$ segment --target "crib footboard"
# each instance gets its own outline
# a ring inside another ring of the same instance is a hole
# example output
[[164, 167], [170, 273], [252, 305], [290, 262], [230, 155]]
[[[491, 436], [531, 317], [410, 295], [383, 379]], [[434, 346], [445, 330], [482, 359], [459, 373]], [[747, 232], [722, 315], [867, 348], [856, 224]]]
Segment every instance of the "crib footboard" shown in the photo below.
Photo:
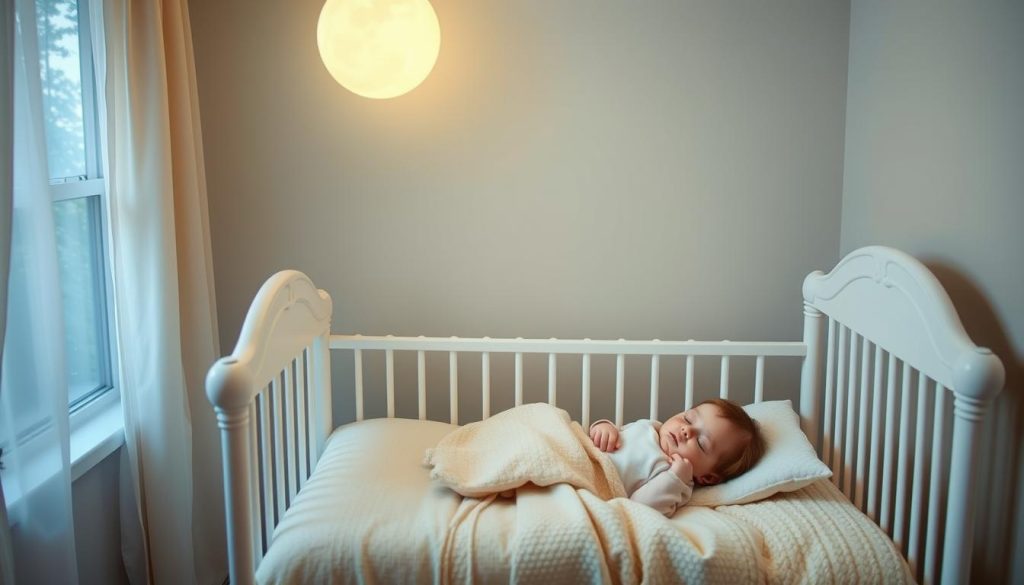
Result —
[[246, 316], [238, 342], [232, 354], [217, 361], [209, 371], [206, 382], [208, 398], [215, 408], [222, 439], [230, 582], [234, 584], [253, 584], [255, 568], [270, 544], [275, 527], [314, 468], [332, 428], [329, 358], [329, 337], [332, 303], [327, 292], [316, 289], [310, 279], [300, 272], [291, 270], [276, 273], [261, 287]]
[[823, 392], [804, 393], [808, 409], [822, 423], [810, 429], [814, 438], [821, 429], [820, 455], [833, 469], [833, 481], [862, 510], [891, 535], [898, 549], [904, 554], [916, 579], [926, 583], [963, 583], [969, 580], [976, 495], [975, 491], [982, 419], [1003, 384], [1004, 370], [997, 356], [970, 341], [944, 288], [925, 266], [904, 252], [881, 246], [871, 246], [852, 251], [829, 273], [814, 272], [807, 277], [803, 287], [809, 362], [804, 371], [804, 387], [822, 388], [819, 378], [824, 370]]

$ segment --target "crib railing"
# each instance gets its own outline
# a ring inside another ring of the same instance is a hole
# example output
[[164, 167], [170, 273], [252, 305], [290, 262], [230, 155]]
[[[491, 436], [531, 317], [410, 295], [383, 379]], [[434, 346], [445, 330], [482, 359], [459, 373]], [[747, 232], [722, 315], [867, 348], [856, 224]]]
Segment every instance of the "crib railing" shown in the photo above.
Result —
[[[615, 423], [623, 425], [625, 355], [638, 355], [650, 358], [650, 418], [659, 419], [660, 371], [662, 357], [681, 356], [686, 360], [683, 408], [694, 404], [694, 356], [712, 356], [720, 359], [719, 397], [730, 398], [730, 357], [754, 357], [754, 402], [763, 401], [765, 358], [798, 357], [824, 350], [824, 368], [815, 354], [804, 362], [801, 414], [815, 421], [806, 431], [814, 443], [820, 427], [819, 455], [833, 470], [832, 482], [891, 536], [917, 579], [929, 583], [939, 582], [939, 563], [947, 518], [946, 507], [949, 497], [949, 470], [952, 460], [948, 435], [954, 424], [948, 389], [886, 351], [881, 346], [811, 307], [806, 308], [808, 342], [730, 342], [525, 339], [449, 338], [331, 335], [330, 348], [353, 351], [356, 420], [364, 420], [364, 352], [384, 352], [387, 417], [395, 417], [395, 352], [417, 353], [418, 418], [426, 419], [425, 352], [449, 354], [449, 422], [459, 424], [459, 357], [475, 353], [481, 361], [481, 379], [471, 384], [481, 389], [482, 419], [491, 416], [491, 354], [514, 353], [515, 406], [523, 403], [523, 354], [547, 354], [547, 402], [558, 406], [556, 355], [570, 354], [580, 356], [582, 425], [590, 425], [590, 358], [594, 355], [615, 355]], [[827, 320], [827, 332], [823, 341], [814, 332], [817, 320]], [[820, 393], [815, 380], [824, 374], [824, 391]]]
[[332, 304], [328, 293], [317, 290], [308, 277], [296, 271], [281, 271], [266, 281], [251, 305], [234, 351], [214, 364], [206, 377], [207, 394], [215, 409], [222, 437], [230, 580], [233, 584], [247, 585], [255, 582], [254, 571], [261, 561], [286, 510], [312, 472], [332, 428], [328, 337]]
[[856, 505], [892, 536], [894, 542], [907, 559], [916, 579], [929, 583], [939, 582], [939, 553], [943, 538], [949, 487], [948, 472], [951, 461], [948, 436], [953, 424], [952, 409], [947, 407], [952, 397], [946, 388], [885, 350], [879, 345], [830, 318], [828, 323], [823, 422], [822, 458], [833, 470], [832, 480]]
[[765, 358], [802, 357], [807, 353], [803, 342], [666, 341], [600, 340], [462, 338], [331, 335], [330, 346], [332, 350], [351, 350], [353, 354], [356, 421], [364, 419], [364, 352], [383, 351], [385, 360], [386, 416], [393, 419], [396, 411], [395, 384], [395, 352], [414, 352], [416, 356], [418, 419], [427, 419], [427, 397], [426, 353], [430, 352], [448, 354], [449, 423], [459, 424], [459, 358], [465, 354], [475, 354], [480, 361], [480, 379], [472, 384], [481, 390], [481, 419], [491, 416], [492, 389], [491, 360], [493, 354], [514, 354], [514, 405], [522, 405], [524, 397], [524, 354], [547, 355], [547, 403], [558, 406], [557, 357], [563, 355], [579, 356], [581, 403], [581, 423], [586, 426], [590, 424], [592, 356], [602, 355], [615, 356], [615, 423], [622, 426], [624, 419], [626, 356], [645, 356], [649, 358], [650, 376], [649, 399], [651, 419], [659, 419], [661, 359], [675, 356], [685, 359], [685, 377], [684, 400], [678, 405], [688, 408], [694, 404], [694, 358], [701, 356], [718, 357], [720, 362], [719, 397], [730, 397], [730, 357], [754, 357], [754, 400], [759, 403], [764, 398]]
[[833, 471], [832, 481], [889, 535], [908, 562], [915, 579], [926, 584], [966, 582], [969, 574], [975, 495], [973, 491], [981, 419], [1003, 382], [1003, 366], [989, 350], [975, 346], [968, 338], [945, 291], [931, 273], [915, 259], [894, 249], [874, 246], [851, 252], [830, 274], [811, 273], [804, 282], [805, 338], [808, 342], [808, 362], [824, 365], [824, 383], [820, 407], [821, 437], [818, 453]]
[[312, 346], [304, 349], [295, 358], [255, 395], [250, 405], [250, 451], [252, 496], [250, 502], [253, 517], [259, 524], [252, 533], [256, 566], [269, 546], [274, 530], [298, 492], [312, 473], [319, 449], [314, 420], [318, 413], [310, 409], [317, 400], [311, 378], [314, 368]]

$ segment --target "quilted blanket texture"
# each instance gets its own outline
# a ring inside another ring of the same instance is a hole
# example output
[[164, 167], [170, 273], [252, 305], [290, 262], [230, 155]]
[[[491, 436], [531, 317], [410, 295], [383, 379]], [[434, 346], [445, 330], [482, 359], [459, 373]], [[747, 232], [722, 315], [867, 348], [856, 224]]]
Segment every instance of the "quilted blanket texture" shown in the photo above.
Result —
[[441, 582], [468, 583], [479, 580], [473, 568], [480, 564], [480, 556], [492, 553], [476, 546], [477, 519], [499, 493], [515, 489], [515, 532], [510, 561], [512, 583], [758, 583], [764, 579], [758, 562], [761, 545], [750, 531], [730, 518], [708, 514], [681, 530], [655, 510], [626, 499], [620, 479], [609, 459], [594, 446], [585, 432], [564, 411], [545, 404], [530, 404], [505, 411], [491, 418], [461, 428], [444, 437], [434, 449], [428, 451], [424, 463], [432, 467], [431, 477], [465, 496], [448, 526], [441, 555]]
[[374, 419], [343, 426], [334, 432], [313, 476], [298, 494], [273, 535], [273, 543], [257, 569], [257, 582], [264, 585], [399, 583], [560, 583], [564, 582], [675, 583], [907, 583], [913, 580], [890, 539], [826, 480], [757, 503], [713, 508], [686, 505], [670, 519], [622, 497], [608, 500], [563, 482], [544, 487], [526, 483], [513, 491], [515, 498], [463, 497], [432, 479], [422, 465], [424, 450], [460, 429], [452, 425], [425, 420]]
[[625, 492], [618, 474], [609, 458], [594, 445], [578, 423], [571, 420], [567, 412], [544, 403], [534, 403], [510, 409], [482, 421], [465, 425], [443, 438], [436, 447], [426, 450], [424, 464], [431, 468], [430, 477], [464, 496], [481, 497], [508, 491], [530, 483], [540, 486], [567, 483], [575, 487], [589, 490], [603, 499], [624, 496]]

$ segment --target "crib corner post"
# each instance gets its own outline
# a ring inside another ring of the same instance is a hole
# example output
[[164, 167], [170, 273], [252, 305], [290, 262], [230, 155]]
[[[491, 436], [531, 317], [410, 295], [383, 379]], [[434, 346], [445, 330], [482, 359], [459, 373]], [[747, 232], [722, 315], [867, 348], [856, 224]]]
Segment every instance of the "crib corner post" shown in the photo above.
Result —
[[987, 404], [955, 392], [954, 405], [954, 422], [949, 484], [947, 500], [947, 513], [941, 572], [941, 584], [965, 583], [969, 582], [975, 513], [974, 508], [976, 499], [973, 494], [975, 487], [976, 462], [974, 456], [980, 436], [981, 422], [987, 410]]
[[1005, 378], [1005, 370], [1000, 360], [989, 349], [979, 348], [961, 356], [954, 367], [954, 420], [945, 530], [940, 580], [943, 585], [969, 582], [974, 533], [978, 460], [976, 456], [984, 420], [995, 397], [1002, 389]]
[[822, 360], [822, 334], [823, 314], [806, 299], [804, 305], [804, 319], [803, 340], [806, 347], [806, 353], [803, 359], [801, 372], [800, 403], [799, 410], [801, 422], [801, 426], [815, 450], [819, 451], [819, 430]]
[[248, 427], [250, 420], [248, 407], [224, 408], [217, 406], [215, 410], [222, 437], [222, 455], [224, 459], [224, 478], [225, 510], [227, 518], [227, 543], [229, 554], [229, 579], [232, 584], [254, 584], [254, 552], [252, 548], [251, 501], [250, 486], [245, 480], [250, 477], [250, 452]]
[[250, 461], [249, 426], [253, 384], [248, 367], [232, 356], [219, 359], [209, 370], [206, 380], [206, 387], [208, 399], [214, 407], [220, 431], [223, 463], [226, 525], [230, 583], [235, 584], [255, 584], [251, 508]]

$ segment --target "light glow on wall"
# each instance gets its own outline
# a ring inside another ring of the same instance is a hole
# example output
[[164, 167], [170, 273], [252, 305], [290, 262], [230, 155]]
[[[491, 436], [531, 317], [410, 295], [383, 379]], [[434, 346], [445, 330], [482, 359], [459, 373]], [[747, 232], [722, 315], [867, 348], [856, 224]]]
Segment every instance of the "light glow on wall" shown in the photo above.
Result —
[[383, 99], [400, 96], [417, 87], [428, 75], [436, 62], [440, 47], [440, 26], [435, 12], [428, 0], [327, 0], [322, 9], [317, 26], [317, 42], [320, 55], [328, 71], [337, 82], [354, 93], [368, 98]]

